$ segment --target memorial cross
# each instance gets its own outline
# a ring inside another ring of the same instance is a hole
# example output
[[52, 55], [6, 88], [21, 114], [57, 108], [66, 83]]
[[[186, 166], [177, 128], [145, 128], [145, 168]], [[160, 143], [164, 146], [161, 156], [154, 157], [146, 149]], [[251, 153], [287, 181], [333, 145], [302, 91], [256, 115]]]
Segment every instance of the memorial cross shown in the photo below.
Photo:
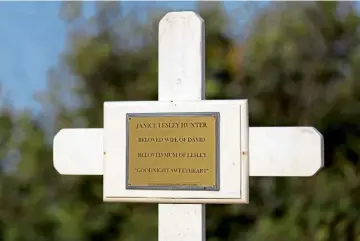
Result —
[[248, 203], [248, 176], [313, 176], [323, 165], [323, 137], [314, 127], [248, 127], [247, 100], [204, 100], [205, 93], [204, 50], [204, 22], [195, 12], [170, 12], [159, 22], [159, 101], [144, 101], [104, 102], [104, 128], [94, 129], [61, 129], [54, 138], [54, 167], [62, 175], [103, 175], [104, 184], [103, 191], [104, 201], [115, 202], [152, 202], [159, 203], [159, 215], [158, 240], [163, 241], [205, 241], [205, 203]]

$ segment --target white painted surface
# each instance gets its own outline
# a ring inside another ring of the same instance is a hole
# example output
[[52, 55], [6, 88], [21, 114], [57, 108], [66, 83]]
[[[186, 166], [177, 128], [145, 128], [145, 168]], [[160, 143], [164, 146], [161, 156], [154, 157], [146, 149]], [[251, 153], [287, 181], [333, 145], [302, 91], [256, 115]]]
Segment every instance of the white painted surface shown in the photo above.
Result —
[[170, 12], [163, 17], [159, 24], [159, 37], [158, 41], [159, 50], [158, 55], [159, 59], [158, 84], [159, 100], [165, 101], [186, 100], [202, 100], [205, 96], [205, 34], [204, 23], [200, 16], [193, 12]]
[[[174, 199], [183, 199], [184, 203], [198, 202], [203, 203], [207, 203], [207, 199], [216, 199], [216, 203], [243, 203], [248, 201], [248, 166], [247, 162], [248, 150], [248, 117], [247, 100], [205, 100], [203, 101], [177, 101], [171, 102], [167, 101], [105, 102], [104, 107], [104, 151], [105, 155], [104, 164], [104, 200], [107, 201], [114, 199], [121, 202], [121, 198], [126, 198], [127, 203], [129, 198], [133, 198], [133, 202], [137, 199], [149, 199], [145, 202], [159, 202], [163, 203], [172, 202], [182, 202]], [[220, 142], [219, 159], [220, 171], [219, 175], [220, 179], [220, 191], [193, 191], [179, 190], [175, 191], [169, 190], [134, 190], [126, 189], [126, 124], [127, 120], [126, 115], [130, 113], [182, 113], [184, 112], [196, 113], [203, 112], [218, 112], [220, 116], [219, 126], [220, 130], [219, 137]], [[214, 200], [208, 200], [214, 204]], [[240, 154], [245, 152], [245, 156]]]
[[251, 159], [250, 164], [250, 176], [313, 176], [324, 165], [323, 146], [323, 136], [315, 128], [311, 127], [252, 127], [249, 132], [250, 144], [250, 155]]
[[[323, 150], [323, 137], [315, 128], [311, 127], [249, 127], [249, 150], [251, 159], [250, 162], [250, 176], [312, 176], [323, 167], [324, 163]], [[103, 175], [103, 160], [99, 157], [103, 155], [103, 129], [62, 129], [56, 136], [54, 140], [54, 165], [58, 172], [63, 175]]]
[[[161, 20], [159, 26], [159, 84], [158, 99], [162, 101], [185, 100], [200, 100], [205, 98], [205, 87], [204, 83], [205, 79], [205, 28], [204, 23], [200, 16], [192, 12], [172, 12], [165, 15]], [[158, 217], [158, 241], [205, 241], [206, 237], [205, 226], [205, 204], [175, 204], [159, 204]]]
[[63, 175], [103, 175], [103, 129], [87, 129], [63, 129], [58, 132], [54, 138], [53, 143], [53, 165], [58, 172]]
[[199, 204], [159, 204], [159, 241], [205, 241], [205, 205]]
[[[205, 25], [201, 17], [192, 12], [186, 12], [180, 13], [175, 12], [166, 14], [159, 24], [159, 100], [169, 101], [176, 100], [200, 100], [205, 98]], [[181, 206], [174, 204], [159, 204], [159, 241], [185, 241], [189, 240], [198, 241], [205, 241], [205, 204], [186, 204]], [[198, 31], [193, 31], [196, 27]]]

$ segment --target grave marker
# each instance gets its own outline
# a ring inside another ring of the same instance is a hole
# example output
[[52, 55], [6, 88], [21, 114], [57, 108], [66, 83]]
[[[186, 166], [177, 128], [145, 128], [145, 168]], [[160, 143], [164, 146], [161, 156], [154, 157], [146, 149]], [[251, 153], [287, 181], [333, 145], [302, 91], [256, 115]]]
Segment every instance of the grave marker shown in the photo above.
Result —
[[312, 176], [323, 166], [323, 142], [321, 134], [311, 127], [248, 127], [248, 112], [246, 100], [203, 100], [205, 95], [204, 52], [205, 41], [203, 20], [194, 12], [170, 12], [160, 21], [159, 32], [159, 101], [126, 102], [104, 102], [104, 129], [63, 129], [54, 137], [54, 166], [59, 173], [66, 175], [104, 175], [104, 201], [125, 202], [154, 202], [159, 203], [159, 241], [205, 241], [205, 203], [248, 203], [248, 176]]

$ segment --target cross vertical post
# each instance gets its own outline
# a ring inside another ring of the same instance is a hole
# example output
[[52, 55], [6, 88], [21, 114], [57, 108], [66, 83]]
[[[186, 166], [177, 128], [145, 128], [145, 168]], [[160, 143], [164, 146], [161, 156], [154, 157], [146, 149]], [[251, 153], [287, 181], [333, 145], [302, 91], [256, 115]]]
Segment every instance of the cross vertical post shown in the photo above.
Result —
[[[193, 12], [172, 12], [165, 15], [159, 25], [159, 40], [158, 97], [159, 101], [201, 100], [205, 98], [205, 30], [204, 22], [200, 16]], [[159, 204], [158, 211], [158, 241], [205, 241], [205, 204]]]

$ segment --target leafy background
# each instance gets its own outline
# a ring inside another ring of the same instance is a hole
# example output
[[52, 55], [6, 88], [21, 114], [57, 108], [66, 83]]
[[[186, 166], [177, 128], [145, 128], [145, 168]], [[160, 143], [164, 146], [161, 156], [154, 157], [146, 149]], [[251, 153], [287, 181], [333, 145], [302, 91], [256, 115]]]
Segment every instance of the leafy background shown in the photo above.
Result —
[[[250, 16], [251, 21], [242, 25], [241, 34], [234, 34], [240, 23], [231, 18], [224, 10], [222, 2], [202, 2], [196, 7], [206, 24], [206, 74], [208, 99], [229, 99], [248, 98], [249, 102], [251, 126], [306, 125], [315, 126], [325, 137], [325, 168], [311, 178], [250, 178], [251, 200], [250, 205], [207, 205], [207, 240], [276, 241], [360, 241], [360, 177], [359, 173], [360, 103], [360, 82], [357, 77], [360, 73], [360, 16], [355, 2], [335, 2], [272, 2], [260, 8], [256, 3], [248, 4], [248, 8], [237, 9], [234, 16]], [[102, 177], [61, 176], [54, 170], [52, 162], [52, 139], [55, 133], [62, 128], [81, 127], [102, 127], [103, 102], [118, 100], [157, 100], [157, 29], [159, 21], [167, 9], [146, 8], [137, 10], [144, 13], [143, 20], [122, 13], [121, 2], [97, 2], [95, 16], [87, 17], [81, 12], [81, 2], [64, 2], [60, 15], [67, 24], [68, 32], [67, 47], [55, 66], [48, 71], [48, 85], [46, 90], [37, 96], [43, 107], [42, 112], [35, 116], [29, 111], [16, 110], [5, 95], [2, 99], [0, 119], [0, 239], [6, 241], [119, 241], [157, 241], [157, 204], [119, 204], [102, 202]]]

